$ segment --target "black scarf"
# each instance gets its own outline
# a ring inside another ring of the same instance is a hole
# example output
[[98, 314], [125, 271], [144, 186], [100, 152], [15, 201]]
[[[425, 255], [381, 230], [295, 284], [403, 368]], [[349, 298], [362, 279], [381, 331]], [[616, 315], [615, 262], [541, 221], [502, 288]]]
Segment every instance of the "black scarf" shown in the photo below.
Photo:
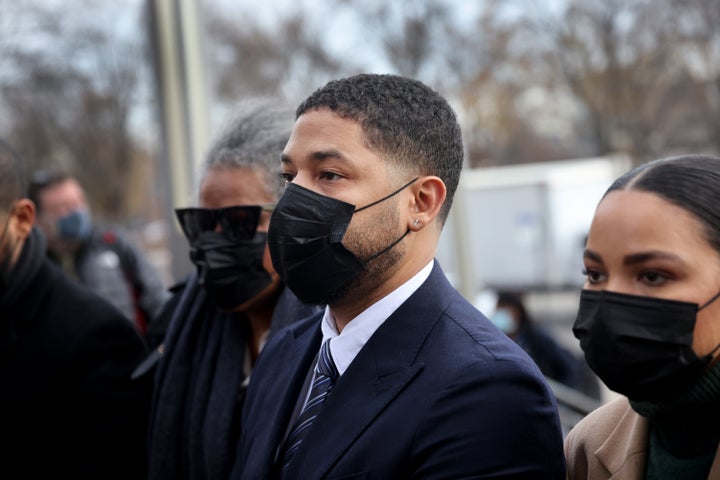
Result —
[[[157, 367], [148, 441], [149, 451], [149, 480], [168, 479], [224, 479], [229, 477], [236, 455], [236, 449], [240, 434], [241, 406], [244, 400], [246, 377], [243, 371], [246, 347], [251, 334], [249, 323], [244, 315], [219, 311], [199, 284], [197, 275], [193, 274], [188, 281], [171, 318], [163, 346], [164, 353]], [[280, 326], [313, 314], [318, 309], [300, 303], [288, 289], [284, 288], [276, 304], [271, 324], [271, 335]]]
[[189, 281], [173, 314], [163, 347], [165, 352], [157, 370], [149, 436], [150, 457], [149, 478], [226, 478], [234, 460], [239, 411], [236, 406], [242, 387], [242, 368], [247, 340], [247, 323], [237, 316], [219, 311], [209, 299], [194, 274]]

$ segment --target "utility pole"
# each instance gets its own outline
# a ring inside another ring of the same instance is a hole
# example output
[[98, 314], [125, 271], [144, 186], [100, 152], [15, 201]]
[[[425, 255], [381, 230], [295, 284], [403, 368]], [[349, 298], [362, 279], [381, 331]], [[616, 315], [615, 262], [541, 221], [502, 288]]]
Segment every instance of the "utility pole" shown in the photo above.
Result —
[[177, 227], [173, 209], [190, 205], [194, 200], [195, 176], [207, 148], [209, 135], [209, 120], [205, 71], [203, 67], [203, 29], [197, 0], [148, 0], [149, 33], [153, 56], [153, 66], [157, 96], [160, 106], [160, 120], [163, 140], [160, 187], [165, 194], [169, 232], [169, 246], [172, 257], [172, 275], [177, 280], [182, 278], [192, 269], [188, 258], [188, 244]]

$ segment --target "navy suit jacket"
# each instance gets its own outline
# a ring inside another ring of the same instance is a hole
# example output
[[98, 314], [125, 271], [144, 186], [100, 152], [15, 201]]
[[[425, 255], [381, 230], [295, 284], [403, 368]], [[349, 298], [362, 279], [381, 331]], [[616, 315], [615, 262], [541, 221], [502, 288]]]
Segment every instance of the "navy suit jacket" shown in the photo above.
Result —
[[[380, 326], [337, 382], [283, 479], [334, 479], [473, 478], [564, 479], [565, 471], [561, 432], [555, 400], [540, 371], [528, 356], [451, 286], [437, 263], [425, 283]], [[320, 313], [280, 331], [265, 347], [253, 372], [243, 413], [243, 432], [232, 479], [262, 479], [277, 478], [276, 457], [307, 374], [321, 345]]]

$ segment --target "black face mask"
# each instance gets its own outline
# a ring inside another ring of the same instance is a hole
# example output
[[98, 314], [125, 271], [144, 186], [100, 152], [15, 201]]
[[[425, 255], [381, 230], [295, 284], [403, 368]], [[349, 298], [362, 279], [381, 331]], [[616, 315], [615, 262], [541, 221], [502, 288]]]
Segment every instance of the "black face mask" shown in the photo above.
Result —
[[692, 349], [693, 332], [696, 321], [697, 312], [718, 298], [719, 293], [701, 307], [692, 303], [616, 293], [617, 292], [582, 290], [579, 311], [573, 329], [590, 367], [610, 389], [622, 394], [635, 401], [657, 401], [688, 387], [697, 380], [712, 359], [712, 353], [699, 358]]
[[272, 215], [268, 235], [268, 243], [274, 268], [293, 293], [304, 303], [323, 305], [332, 303], [343, 296], [352, 282], [363, 269], [364, 265], [391, 249], [409, 233], [409, 229], [399, 238], [377, 253], [362, 262], [341, 243], [353, 214], [377, 204], [397, 194], [418, 179], [414, 179], [397, 190], [377, 201], [358, 209], [352, 204], [319, 194], [293, 183], [288, 184]]
[[219, 308], [226, 310], [230, 310], [246, 302], [267, 287], [272, 282], [271, 277], [262, 264], [267, 237], [265, 233], [257, 232], [252, 239], [239, 241], [230, 240], [221, 232], [202, 232], [191, 245], [190, 259], [197, 268], [200, 282]]

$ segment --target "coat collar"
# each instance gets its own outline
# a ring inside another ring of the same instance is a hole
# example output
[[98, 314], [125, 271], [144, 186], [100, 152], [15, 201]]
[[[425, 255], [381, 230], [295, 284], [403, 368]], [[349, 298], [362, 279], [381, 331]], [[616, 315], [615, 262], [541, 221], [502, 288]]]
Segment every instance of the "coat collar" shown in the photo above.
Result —
[[598, 460], [611, 474], [610, 478], [614, 480], [632, 480], [643, 477], [644, 473], [647, 454], [648, 420], [634, 412], [625, 399], [625, 411], [616, 426], [604, 442], [595, 453]]
[[[633, 480], [644, 477], [648, 452], [649, 423], [648, 419], [640, 415], [633, 410], [626, 399], [622, 399], [625, 410], [616, 426], [600, 447], [594, 452], [597, 459], [610, 474], [609, 480]], [[719, 446], [708, 477], [709, 480], [720, 480], [720, 446]]]

